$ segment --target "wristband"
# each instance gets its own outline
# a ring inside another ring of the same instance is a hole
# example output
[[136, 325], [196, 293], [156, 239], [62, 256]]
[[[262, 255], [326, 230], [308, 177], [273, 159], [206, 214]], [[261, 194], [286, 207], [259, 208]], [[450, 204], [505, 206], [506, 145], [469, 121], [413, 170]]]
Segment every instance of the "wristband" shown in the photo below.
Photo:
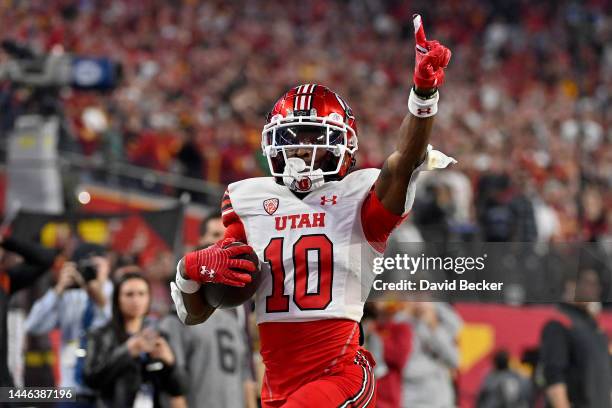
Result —
[[411, 113], [415, 116], [420, 118], [424, 118], [433, 116], [437, 113], [438, 109], [438, 105], [439, 95], [438, 91], [428, 98], [423, 98], [418, 96], [415, 92], [414, 88], [412, 88], [410, 94], [408, 102], [408, 108]]
[[175, 279], [176, 285], [181, 291], [187, 294], [191, 294], [197, 292], [201, 285], [200, 283], [189, 279], [185, 279], [182, 275], [179, 268], [180, 262], [177, 266], [177, 271]]
[[184, 304], [181, 291], [175, 283], [171, 281], [170, 286], [172, 299], [175, 305], [176, 311], [179, 318], [182, 323], [185, 324], [188, 316], [188, 313]]

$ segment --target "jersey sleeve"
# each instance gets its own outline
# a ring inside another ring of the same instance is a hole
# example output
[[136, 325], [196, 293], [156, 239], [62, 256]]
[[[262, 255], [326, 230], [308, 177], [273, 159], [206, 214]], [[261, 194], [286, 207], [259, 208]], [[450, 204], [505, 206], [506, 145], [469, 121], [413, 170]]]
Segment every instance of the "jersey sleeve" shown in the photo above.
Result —
[[361, 212], [361, 220], [363, 231], [367, 240], [373, 248], [380, 252], [384, 252], [386, 247], [386, 243], [392, 231], [407, 218], [407, 214], [401, 215], [397, 215], [391, 212], [384, 207], [377, 195], [374, 187], [372, 187], [362, 205]]
[[221, 207], [222, 219], [225, 228], [224, 238], [233, 238], [240, 242], [247, 243], [246, 235], [243, 223], [238, 215], [234, 210], [228, 189], [227, 188], [222, 199]]

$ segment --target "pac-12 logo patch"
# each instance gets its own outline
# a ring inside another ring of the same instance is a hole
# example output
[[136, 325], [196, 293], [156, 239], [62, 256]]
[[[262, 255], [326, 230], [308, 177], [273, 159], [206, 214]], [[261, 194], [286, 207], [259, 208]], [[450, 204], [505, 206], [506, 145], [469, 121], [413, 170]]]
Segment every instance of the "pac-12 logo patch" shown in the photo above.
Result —
[[270, 215], [274, 214], [276, 211], [279, 205], [279, 199], [277, 198], [273, 198], [265, 200], [264, 199], [263, 206], [265, 211]]

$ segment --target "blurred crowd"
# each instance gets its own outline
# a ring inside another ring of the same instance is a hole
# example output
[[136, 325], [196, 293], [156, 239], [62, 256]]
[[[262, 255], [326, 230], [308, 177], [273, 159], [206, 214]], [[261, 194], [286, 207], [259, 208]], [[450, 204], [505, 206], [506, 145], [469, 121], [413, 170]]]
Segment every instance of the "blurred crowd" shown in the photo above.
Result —
[[[3, 2], [0, 6], [0, 22], [3, 37], [19, 40], [42, 52], [65, 50], [74, 54], [112, 57], [123, 64], [124, 80], [115, 91], [103, 93], [61, 92], [69, 131], [64, 147], [111, 162], [117, 160], [224, 184], [268, 172], [260, 150], [260, 134], [265, 115], [276, 99], [295, 84], [311, 82], [323, 83], [346, 97], [357, 116], [360, 141], [358, 167], [379, 166], [394, 146], [396, 131], [405, 113], [413, 63], [412, 12], [422, 13], [428, 37], [446, 43], [453, 52], [432, 141], [435, 147], [455, 157], [460, 163], [430, 184], [428, 198], [438, 213], [427, 210], [417, 217], [423, 225], [441, 219], [447, 227], [441, 233], [480, 234], [487, 240], [600, 240], [609, 238], [612, 219], [612, 136], [610, 100], [612, 61], [610, 3], [604, 0], [572, 1], [543, 0], [379, 1], [308, 1], [289, 6], [283, 1], [138, 1], [85, 0], [78, 2], [60, 0], [49, 2]], [[10, 126], [10, 112], [16, 113], [25, 91], [15, 91], [5, 84], [0, 90], [4, 126]]]

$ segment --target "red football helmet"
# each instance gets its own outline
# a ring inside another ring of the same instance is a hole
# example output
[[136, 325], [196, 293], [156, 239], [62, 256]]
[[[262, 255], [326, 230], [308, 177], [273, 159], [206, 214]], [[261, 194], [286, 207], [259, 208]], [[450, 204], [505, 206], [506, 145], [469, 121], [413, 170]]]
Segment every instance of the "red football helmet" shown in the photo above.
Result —
[[356, 121], [351, 108], [339, 95], [324, 86], [315, 84], [304, 84], [291, 89], [278, 100], [269, 114], [262, 132], [262, 151], [267, 158], [272, 175], [276, 177], [287, 177], [287, 164], [297, 150], [309, 150], [310, 163], [304, 162], [298, 170], [299, 178], [306, 182], [291, 183], [290, 187], [300, 191], [311, 191], [310, 179], [317, 178], [327, 181], [341, 179], [346, 175], [355, 162], [354, 156], [358, 148]]

